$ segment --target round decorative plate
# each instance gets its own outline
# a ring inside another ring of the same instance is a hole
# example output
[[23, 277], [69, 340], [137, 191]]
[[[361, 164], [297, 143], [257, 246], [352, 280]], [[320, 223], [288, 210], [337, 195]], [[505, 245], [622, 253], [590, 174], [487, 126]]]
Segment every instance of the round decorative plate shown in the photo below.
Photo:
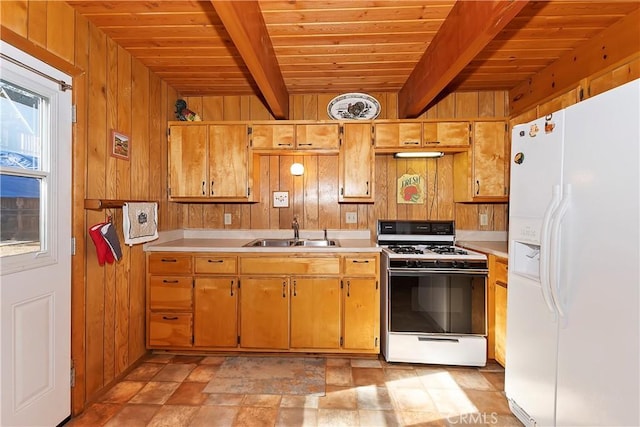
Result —
[[380, 109], [380, 104], [375, 98], [363, 93], [346, 93], [333, 98], [329, 103], [327, 107], [327, 112], [330, 118], [338, 120], [373, 120], [379, 115]]

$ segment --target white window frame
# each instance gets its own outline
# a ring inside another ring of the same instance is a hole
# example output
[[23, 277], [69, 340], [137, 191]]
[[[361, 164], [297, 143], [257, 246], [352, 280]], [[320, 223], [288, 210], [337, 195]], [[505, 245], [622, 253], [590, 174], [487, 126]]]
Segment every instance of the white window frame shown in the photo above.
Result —
[[[42, 179], [40, 199], [40, 232], [41, 250], [22, 254], [0, 257], [0, 276], [54, 264], [58, 261], [58, 240], [68, 238], [71, 245], [70, 236], [59, 236], [57, 230], [57, 199], [49, 189], [58, 187], [60, 171], [58, 167], [60, 160], [71, 159], [70, 150], [71, 144], [55, 144], [56, 139], [71, 138], [71, 91], [61, 91], [59, 84], [0, 57], [0, 77], [5, 80], [41, 95], [49, 100], [47, 105], [49, 121], [49, 126], [43, 126], [43, 140], [39, 171], [35, 171], [4, 167], [0, 167], [2, 173]], [[70, 82], [71, 77], [4, 42], [0, 41], [0, 52], [56, 80]], [[68, 145], [69, 149], [65, 152], [58, 148]], [[70, 189], [60, 189], [60, 191], [70, 191]]]

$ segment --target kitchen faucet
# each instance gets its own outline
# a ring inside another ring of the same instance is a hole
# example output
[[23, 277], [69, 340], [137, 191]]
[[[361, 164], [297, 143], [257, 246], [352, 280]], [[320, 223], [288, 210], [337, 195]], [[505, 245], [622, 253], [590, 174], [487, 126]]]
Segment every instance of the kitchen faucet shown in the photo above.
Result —
[[294, 240], [299, 240], [299, 225], [298, 221], [297, 216], [294, 216], [292, 223], [292, 227], [294, 231]]

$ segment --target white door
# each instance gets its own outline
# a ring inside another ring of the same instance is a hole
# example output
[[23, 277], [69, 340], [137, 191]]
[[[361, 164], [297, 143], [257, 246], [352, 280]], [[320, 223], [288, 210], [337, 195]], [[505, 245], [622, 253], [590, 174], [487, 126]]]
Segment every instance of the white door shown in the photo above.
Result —
[[[0, 47], [3, 56], [0, 60], [0, 248], [0, 426], [56, 426], [70, 414], [70, 323], [71, 253], [71, 90], [62, 91], [61, 85], [44, 76], [71, 83], [71, 78], [3, 42]], [[44, 77], [7, 59], [5, 55], [43, 73]]]

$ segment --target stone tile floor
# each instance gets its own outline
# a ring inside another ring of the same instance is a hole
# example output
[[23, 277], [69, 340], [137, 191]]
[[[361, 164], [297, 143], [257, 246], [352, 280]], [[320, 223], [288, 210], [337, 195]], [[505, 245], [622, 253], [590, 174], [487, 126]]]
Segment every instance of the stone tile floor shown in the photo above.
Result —
[[81, 415], [69, 421], [65, 426], [152, 427], [284, 426], [288, 427], [309, 426], [364, 426], [368, 427], [399, 426], [519, 426], [523, 425], [510, 413], [503, 391], [504, 383], [504, 369], [492, 361], [482, 368], [453, 367], [388, 363], [381, 359], [326, 357], [326, 396], [311, 395], [203, 393], [204, 389], [225, 360], [225, 356], [191, 356], [159, 354], [150, 356], [85, 410]]

